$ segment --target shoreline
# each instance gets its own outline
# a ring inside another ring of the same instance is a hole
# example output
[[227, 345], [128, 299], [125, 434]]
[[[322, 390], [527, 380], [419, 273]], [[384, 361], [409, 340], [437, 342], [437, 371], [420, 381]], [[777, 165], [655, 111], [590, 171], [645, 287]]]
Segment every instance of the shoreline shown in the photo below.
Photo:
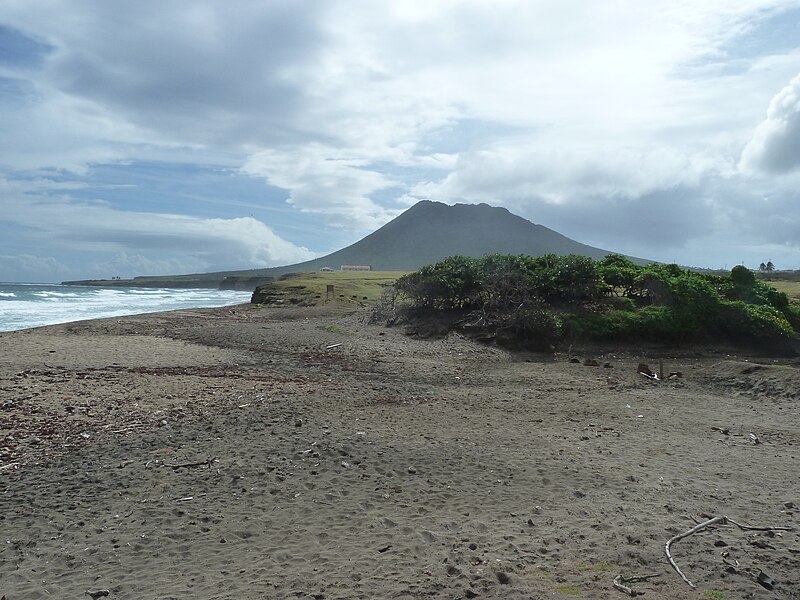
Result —
[[[82, 288], [83, 293], [59, 284], [9, 284], [5, 287], [11, 291], [0, 300], [0, 333], [4, 333], [90, 320], [125, 317], [137, 314], [147, 314], [197, 308], [213, 308], [246, 304], [252, 294], [234, 290], [181, 290], [162, 288], [146, 290], [142, 288]], [[25, 288], [22, 292], [15, 288]]]
[[[400, 329], [366, 325], [366, 312], [331, 307], [273, 309], [246, 305], [181, 310], [69, 323], [0, 334], [0, 378], [4, 402], [0, 415], [0, 513], [3, 517], [0, 592], [10, 598], [82, 595], [88, 589], [109, 589], [109, 598], [174, 597], [231, 598], [447, 598], [614, 597], [613, 578], [659, 572], [661, 576], [632, 586], [655, 597], [694, 600], [699, 596], [668, 567], [663, 542], [705, 518], [724, 514], [751, 525], [794, 526], [800, 499], [796, 469], [800, 432], [800, 378], [793, 362], [683, 353], [666, 361], [668, 370], [682, 371], [681, 379], [653, 382], [635, 373], [642, 355], [623, 351], [583, 356], [612, 364], [612, 369], [569, 363], [563, 355], [516, 354], [472, 343], [457, 335], [426, 341], [406, 337]], [[677, 562], [701, 591], [789, 600], [800, 586], [796, 564], [800, 540], [796, 530], [776, 536], [724, 527], [686, 539], [672, 548]], [[755, 581], [760, 569], [777, 582], [769, 593]], [[728, 573], [725, 560], [740, 565]]]

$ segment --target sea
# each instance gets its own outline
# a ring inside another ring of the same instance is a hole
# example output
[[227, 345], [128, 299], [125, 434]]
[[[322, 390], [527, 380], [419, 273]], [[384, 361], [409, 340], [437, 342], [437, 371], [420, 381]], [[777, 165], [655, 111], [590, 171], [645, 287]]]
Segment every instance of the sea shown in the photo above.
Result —
[[251, 293], [243, 291], [200, 289], [132, 288], [106, 288], [52, 284], [18, 283], [0, 283], [0, 332], [20, 330], [47, 325], [83, 320], [191, 308], [214, 307], [245, 303], [249, 302]]

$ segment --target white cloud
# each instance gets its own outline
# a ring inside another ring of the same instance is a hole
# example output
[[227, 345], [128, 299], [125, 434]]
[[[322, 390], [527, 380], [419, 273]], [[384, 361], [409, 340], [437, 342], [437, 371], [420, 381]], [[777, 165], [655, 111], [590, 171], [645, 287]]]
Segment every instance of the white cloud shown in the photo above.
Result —
[[[118, 266], [137, 266], [132, 262], [119, 262], [119, 257], [141, 256], [140, 266], [152, 265], [161, 274], [173, 272], [172, 268], [180, 266], [182, 271], [224, 270], [243, 268], [258, 268], [303, 261], [315, 257], [314, 253], [280, 237], [265, 224], [251, 217], [235, 218], [205, 218], [163, 213], [127, 211], [116, 209], [105, 202], [79, 202], [67, 196], [55, 197], [17, 193], [15, 184], [4, 183], [0, 188], [6, 210], [0, 215], [0, 224], [11, 224], [32, 243], [43, 248], [60, 247], [64, 256], [95, 253], [104, 257], [102, 261], [117, 260]], [[120, 275], [137, 274], [128, 271]]]
[[774, 97], [769, 106], [766, 119], [757, 127], [753, 136], [742, 152], [741, 165], [745, 170], [776, 174], [800, 169], [800, 75], [798, 75]]
[[163, 259], [149, 258], [141, 254], [130, 254], [126, 251], [110, 256], [101, 261], [94, 261], [87, 265], [85, 270], [79, 277], [84, 278], [108, 278], [117, 276], [121, 273], [130, 274], [169, 274], [186, 273], [192, 271], [196, 268], [196, 263], [191, 260], [182, 259], [176, 256], [167, 256]]
[[68, 272], [68, 267], [52, 256], [40, 256], [24, 253], [17, 255], [0, 255], [0, 281], [10, 282], [39, 281], [57, 279], [64, 273]]
[[242, 169], [244, 173], [265, 178], [270, 185], [291, 191], [287, 201], [301, 210], [328, 214], [334, 223], [354, 228], [373, 229], [382, 225], [399, 213], [384, 209], [370, 199], [370, 194], [399, 184], [369, 167], [365, 159], [336, 156], [341, 153], [319, 145], [311, 145], [298, 150], [281, 152], [268, 150], [259, 152], [250, 157]]
[[685, 155], [670, 147], [615, 148], [610, 152], [605, 152], [602, 144], [594, 148], [570, 146], [547, 151], [539, 149], [537, 144], [527, 140], [523, 143], [498, 145], [489, 149], [463, 155], [453, 171], [440, 181], [418, 184], [411, 192], [420, 198], [451, 202], [463, 200], [478, 202], [523, 201], [527, 198], [536, 198], [555, 204], [569, 204], [587, 197], [633, 198], [664, 190], [687, 186], [696, 186], [705, 175], [722, 171], [726, 166], [722, 159], [701, 155]]

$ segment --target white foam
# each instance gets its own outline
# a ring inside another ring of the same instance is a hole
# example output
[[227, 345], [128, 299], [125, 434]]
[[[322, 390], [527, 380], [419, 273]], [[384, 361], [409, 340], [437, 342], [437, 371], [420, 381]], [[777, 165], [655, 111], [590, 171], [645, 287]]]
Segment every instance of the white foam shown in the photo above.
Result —
[[33, 288], [26, 293], [4, 290], [5, 284], [0, 284], [2, 299], [0, 303], [0, 332], [75, 321], [181, 309], [220, 306], [249, 302], [250, 292], [201, 289], [170, 289], [88, 288], [65, 287], [45, 290]]

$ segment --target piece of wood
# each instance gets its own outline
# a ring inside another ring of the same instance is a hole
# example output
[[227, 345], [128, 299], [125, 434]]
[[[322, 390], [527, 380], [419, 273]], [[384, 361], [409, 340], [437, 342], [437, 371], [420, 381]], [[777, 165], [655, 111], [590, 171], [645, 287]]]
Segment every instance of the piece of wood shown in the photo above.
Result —
[[738, 527], [742, 530], [761, 531], [791, 531], [792, 527], [756, 527], [741, 524], [724, 515], [706, 520], [685, 532], [672, 537], [665, 543], [665, 553], [670, 564], [679, 576], [692, 588], [697, 587], [685, 576], [676, 563], [671, 553], [671, 544], [715, 525], [724, 525], [729, 523]]
[[742, 530], [757, 531], [790, 531], [794, 528], [790, 527], [771, 527], [773, 526], [762, 527], [750, 526], [738, 523], [729, 517], [726, 517], [727, 521], [732, 524], [735, 525]]
[[672, 537], [665, 543], [665, 553], [671, 566], [676, 572], [691, 588], [697, 587], [685, 576], [676, 563], [670, 551], [672, 544], [682, 539], [705, 529], [715, 524], [719, 523], [723, 524], [727, 522], [727, 517], [723, 516], [718, 516], [701, 523], [687, 531]]
[[212, 466], [210, 465], [218, 459], [215, 457], [211, 457], [201, 461], [185, 463], [175, 464], [171, 464], [163, 463], [163, 466], [169, 467], [173, 469], [186, 468], [196, 467], [201, 466]]
[[16, 467], [19, 463], [14, 462], [4, 465], [0, 466], [0, 471]]

